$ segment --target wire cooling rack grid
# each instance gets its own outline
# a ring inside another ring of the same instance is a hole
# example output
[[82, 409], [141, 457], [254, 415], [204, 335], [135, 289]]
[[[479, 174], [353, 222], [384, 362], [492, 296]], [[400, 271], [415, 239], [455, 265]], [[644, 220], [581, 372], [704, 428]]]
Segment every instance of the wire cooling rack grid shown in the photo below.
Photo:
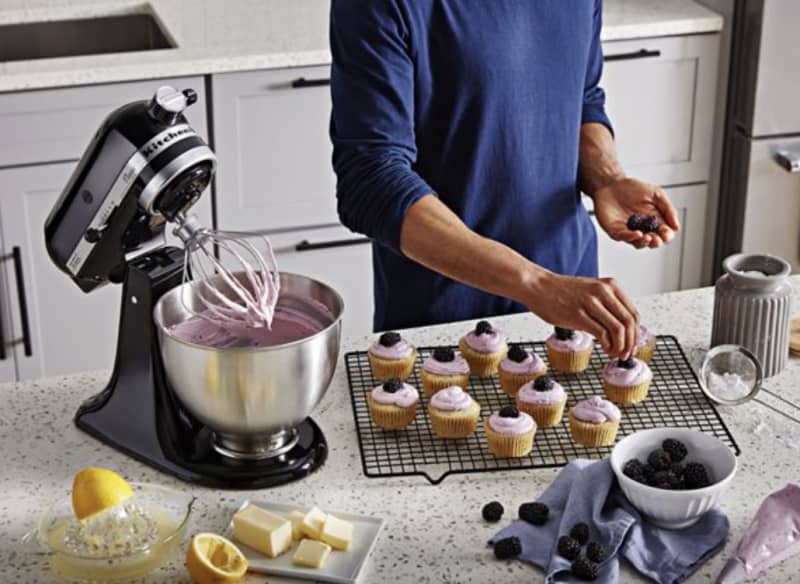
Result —
[[[569, 432], [567, 410], [576, 402], [602, 393], [602, 370], [605, 360], [600, 358], [601, 350], [597, 346], [588, 369], [579, 375], [571, 375], [549, 372], [566, 390], [568, 398], [563, 421], [558, 426], [538, 429], [530, 455], [513, 459], [497, 459], [488, 451], [482, 423], [471, 437], [458, 440], [437, 439], [432, 431], [427, 411], [428, 399], [421, 390], [420, 365], [431, 353], [434, 347], [420, 348], [414, 372], [407, 382], [420, 389], [421, 400], [415, 422], [404, 430], [386, 431], [372, 424], [365, 394], [378, 384], [372, 373], [366, 352], [351, 352], [345, 355], [350, 391], [364, 474], [369, 477], [423, 476], [433, 484], [438, 484], [449, 474], [560, 467], [577, 458], [600, 459], [609, 455], [612, 447], [586, 448], [574, 443]], [[672, 336], [659, 336], [657, 342], [657, 348], [650, 365], [653, 372], [653, 380], [647, 399], [638, 405], [623, 407], [618, 439], [642, 429], [657, 427], [683, 427], [697, 429], [720, 438], [739, 455], [740, 449], [711, 401], [702, 393], [697, 379], [677, 339]], [[481, 405], [483, 417], [514, 401], [500, 389], [496, 376], [490, 378], [471, 377], [469, 392]], [[526, 349], [534, 351], [547, 361], [544, 342], [522, 343]]]

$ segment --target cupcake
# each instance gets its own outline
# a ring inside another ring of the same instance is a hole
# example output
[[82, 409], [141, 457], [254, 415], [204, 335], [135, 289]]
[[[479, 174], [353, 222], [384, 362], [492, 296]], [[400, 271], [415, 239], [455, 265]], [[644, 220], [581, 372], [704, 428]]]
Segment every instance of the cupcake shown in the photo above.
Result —
[[498, 370], [501, 388], [509, 396], [514, 397], [522, 385], [546, 373], [547, 367], [543, 360], [536, 354], [525, 351], [520, 345], [515, 344], [510, 347], [506, 357], [499, 363]]
[[607, 446], [614, 443], [617, 433], [621, 416], [620, 410], [612, 403], [598, 396], [579, 402], [571, 409], [569, 414], [570, 428], [573, 439], [578, 444], [589, 447]]
[[555, 327], [555, 332], [546, 340], [546, 347], [550, 364], [555, 370], [566, 373], [579, 373], [587, 368], [593, 351], [594, 343], [592, 336], [585, 332]]
[[516, 395], [516, 402], [518, 409], [532, 416], [539, 427], [549, 427], [559, 424], [562, 420], [564, 408], [567, 400], [566, 394], [562, 386], [547, 375], [543, 375], [523, 385]]
[[648, 365], [643, 361], [634, 357], [624, 360], [616, 359], [609, 362], [603, 372], [604, 392], [611, 401], [621, 404], [634, 404], [642, 401], [646, 398], [652, 378], [652, 373]]
[[404, 428], [413, 422], [415, 417], [419, 400], [419, 393], [414, 387], [395, 378], [387, 381], [373, 389], [367, 396], [367, 402], [371, 417], [374, 423], [383, 429], [392, 430]]
[[482, 320], [477, 323], [474, 329], [459, 340], [459, 349], [468, 363], [472, 374], [481, 377], [487, 377], [493, 375], [497, 370], [499, 364], [506, 354], [507, 348], [505, 337], [501, 331], [493, 328], [488, 321]]
[[531, 451], [534, 437], [537, 427], [535, 422], [531, 416], [524, 412], [519, 411], [515, 406], [505, 406], [500, 410], [484, 420], [484, 428], [489, 449], [493, 455], [499, 458], [508, 458], [525, 456]]
[[635, 357], [649, 364], [652, 358], [656, 348], [656, 337], [645, 325], [639, 325], [639, 335], [637, 349]]
[[471, 396], [460, 387], [456, 386], [451, 386], [435, 393], [430, 400], [428, 411], [433, 431], [439, 438], [464, 438], [475, 432], [480, 414], [480, 406]]
[[416, 359], [417, 351], [409, 342], [404, 340], [397, 332], [384, 332], [368, 349], [368, 357], [374, 376], [382, 382], [392, 378], [407, 379], [412, 373]]
[[424, 392], [429, 398], [438, 391], [455, 385], [466, 389], [469, 383], [469, 364], [462, 356], [449, 347], [439, 347], [434, 350], [431, 357], [424, 360], [421, 371], [421, 375]]

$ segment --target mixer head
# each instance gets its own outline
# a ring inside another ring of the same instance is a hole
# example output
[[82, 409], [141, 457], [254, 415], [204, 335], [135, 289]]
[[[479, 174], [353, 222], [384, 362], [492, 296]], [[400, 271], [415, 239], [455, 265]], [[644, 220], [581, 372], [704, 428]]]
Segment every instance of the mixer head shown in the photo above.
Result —
[[128, 262], [165, 245], [165, 222], [174, 220], [194, 205], [210, 182], [216, 166], [216, 157], [200, 136], [189, 126], [182, 112], [197, 100], [197, 94], [191, 88], [180, 92], [170, 87], [160, 87], [150, 101], [134, 102], [118, 109], [108, 116], [93, 138], [66, 187], [46, 221], [45, 234], [47, 249], [54, 263], [87, 292], [109, 281], [120, 281]]

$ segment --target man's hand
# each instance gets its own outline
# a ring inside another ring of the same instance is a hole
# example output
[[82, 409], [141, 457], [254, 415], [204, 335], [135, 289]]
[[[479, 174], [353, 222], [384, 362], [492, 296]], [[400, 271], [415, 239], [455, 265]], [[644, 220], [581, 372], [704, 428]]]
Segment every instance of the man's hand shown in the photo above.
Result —
[[[609, 183], [595, 191], [593, 195], [595, 214], [599, 223], [612, 239], [627, 242], [638, 248], [657, 248], [664, 244], [669, 243], [680, 228], [676, 210], [663, 190], [656, 186], [631, 178], [623, 178]], [[629, 230], [627, 226], [628, 219], [634, 212], [649, 216], [653, 215], [659, 218], [661, 224], [657, 232], [649, 233]]]

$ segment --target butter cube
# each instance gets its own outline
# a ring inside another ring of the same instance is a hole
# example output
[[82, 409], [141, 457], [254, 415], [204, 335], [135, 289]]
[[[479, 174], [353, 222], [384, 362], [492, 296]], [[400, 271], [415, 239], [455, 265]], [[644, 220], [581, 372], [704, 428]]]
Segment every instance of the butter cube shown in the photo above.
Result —
[[314, 507], [305, 514], [301, 526], [303, 534], [307, 537], [315, 540], [319, 540], [319, 536], [326, 519], [326, 514], [317, 507]]
[[331, 551], [331, 546], [325, 543], [308, 539], [303, 539], [298, 546], [293, 556], [292, 561], [295, 565], [304, 566], [318, 569], [321, 568]]
[[304, 536], [302, 526], [303, 520], [306, 514], [298, 510], [294, 510], [286, 515], [286, 519], [290, 521], [292, 525], [292, 536], [294, 540], [301, 540]]
[[338, 518], [330, 514], [328, 514], [320, 534], [320, 540], [328, 544], [337, 550], [345, 551], [349, 549], [352, 543], [353, 529], [353, 525], [346, 521]]
[[290, 521], [278, 515], [253, 505], [249, 505], [234, 515], [233, 520], [233, 535], [236, 540], [271, 558], [275, 557], [283, 553], [292, 545], [292, 525]]

